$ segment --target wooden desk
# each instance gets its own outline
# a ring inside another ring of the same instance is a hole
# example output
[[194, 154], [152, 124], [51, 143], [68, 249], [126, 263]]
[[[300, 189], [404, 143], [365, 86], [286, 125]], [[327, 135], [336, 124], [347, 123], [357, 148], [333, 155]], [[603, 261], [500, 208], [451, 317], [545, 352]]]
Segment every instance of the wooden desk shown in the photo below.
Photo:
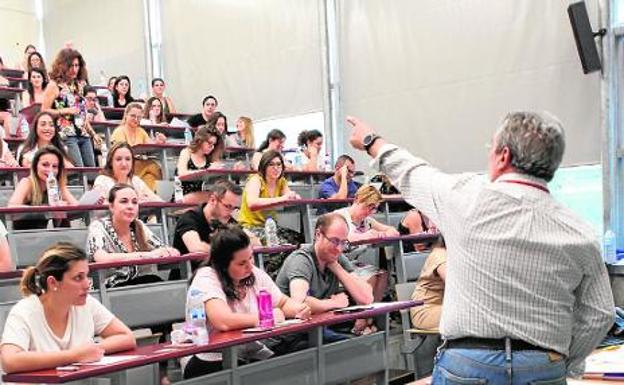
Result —
[[[106, 119], [122, 119], [124, 112], [124, 108], [102, 107], [102, 111], [104, 112]], [[178, 119], [185, 120], [193, 114], [186, 113], [167, 113], [167, 119], [170, 120], [174, 117], [177, 117]]]
[[5, 67], [2, 69], [0, 69], [0, 75], [4, 77], [23, 78], [24, 72], [23, 70], [17, 69], [12, 69]]
[[[3, 380], [9, 382], [34, 383], [61, 383], [110, 374], [136, 367], [205, 352], [224, 351], [224, 371], [185, 381], [185, 384], [214, 384], [224, 380], [228, 383], [235, 384], [251, 383], [258, 384], [291, 384], [297, 378], [299, 383], [320, 384], [340, 382], [355, 378], [377, 373], [378, 383], [388, 384], [387, 354], [388, 344], [388, 313], [423, 304], [417, 301], [403, 301], [382, 304], [378, 307], [360, 312], [347, 314], [335, 314], [331, 312], [316, 315], [306, 322], [260, 333], [244, 333], [239, 330], [235, 331], [211, 333], [209, 344], [174, 348], [169, 343], [149, 345], [117, 354], [126, 355], [138, 355], [142, 357], [106, 366], [84, 366], [73, 372], [58, 371], [54, 369], [4, 375]], [[239, 367], [237, 363], [238, 354], [236, 347], [243, 344], [285, 334], [311, 332], [311, 348], [260, 362]], [[322, 340], [322, 327], [362, 318], [370, 318], [384, 315], [384, 325], [380, 332], [347, 340], [325, 345]], [[123, 382], [123, 376], [119, 376], [119, 382]]]
[[19, 77], [14, 77], [6, 76], [5, 78], [9, 81], [9, 85], [12, 87], [17, 87], [25, 89], [27, 88], [28, 80], [27, 78]]
[[20, 114], [24, 116], [27, 122], [31, 125], [37, 113], [39, 113], [41, 109], [41, 104], [39, 103], [34, 103], [30, 105], [23, 108], [19, 111]]
[[[68, 176], [78, 175], [82, 180], [82, 184], [86, 191], [89, 186], [89, 178], [92, 178], [96, 176], [101, 172], [101, 168], [97, 167], [70, 167], [65, 169]], [[5, 179], [10, 176], [13, 186], [17, 186], [20, 177], [24, 177], [28, 175], [31, 169], [27, 167], [0, 167], [0, 179]]]

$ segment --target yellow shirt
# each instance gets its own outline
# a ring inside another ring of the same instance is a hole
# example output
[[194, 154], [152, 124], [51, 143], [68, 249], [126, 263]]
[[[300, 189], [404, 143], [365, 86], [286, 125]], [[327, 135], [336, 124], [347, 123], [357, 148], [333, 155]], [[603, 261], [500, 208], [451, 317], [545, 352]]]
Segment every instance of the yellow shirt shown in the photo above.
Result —
[[[248, 207], [247, 200], [247, 194], [246, 190], [243, 192], [241, 208], [238, 221], [245, 228], [264, 226], [267, 217], [271, 217], [275, 220], [277, 220], [277, 215], [274, 209], [253, 211]], [[282, 196], [287, 184], [286, 178], [282, 177], [277, 181], [276, 188], [273, 195], [269, 194], [268, 187], [264, 179], [257, 175], [255, 175], [250, 178], [257, 178], [260, 182], [260, 191], [259, 198], [273, 198]]]
[[149, 143], [150, 139], [146, 131], [142, 128], [138, 126], [136, 136], [131, 137], [128, 132], [124, 125], [120, 125], [112, 132], [111, 137], [111, 143], [122, 142], [127, 142], [131, 146], [142, 144]]

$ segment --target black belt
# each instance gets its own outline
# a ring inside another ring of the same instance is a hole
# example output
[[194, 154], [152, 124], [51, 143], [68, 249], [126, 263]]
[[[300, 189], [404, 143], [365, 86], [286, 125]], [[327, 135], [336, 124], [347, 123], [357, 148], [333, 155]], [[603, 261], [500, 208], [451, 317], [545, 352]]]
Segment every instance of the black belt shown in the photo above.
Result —
[[[506, 350], [505, 338], [499, 339], [495, 339], [471, 337], [466, 337], [447, 341], [446, 342], [446, 348], [471, 349], [502, 350]], [[510, 339], [511, 345], [511, 350], [531, 350], [548, 351], [548, 349], [536, 346], [522, 340]]]

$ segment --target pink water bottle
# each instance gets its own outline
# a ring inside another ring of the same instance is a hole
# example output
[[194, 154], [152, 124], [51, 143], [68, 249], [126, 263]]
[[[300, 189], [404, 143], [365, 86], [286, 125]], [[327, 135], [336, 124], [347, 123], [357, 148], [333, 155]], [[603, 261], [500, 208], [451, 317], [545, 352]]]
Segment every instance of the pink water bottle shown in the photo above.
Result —
[[257, 298], [258, 311], [259, 319], [259, 326], [263, 328], [270, 328], [274, 326], [272, 299], [270, 293], [265, 289], [263, 288], [259, 290]]

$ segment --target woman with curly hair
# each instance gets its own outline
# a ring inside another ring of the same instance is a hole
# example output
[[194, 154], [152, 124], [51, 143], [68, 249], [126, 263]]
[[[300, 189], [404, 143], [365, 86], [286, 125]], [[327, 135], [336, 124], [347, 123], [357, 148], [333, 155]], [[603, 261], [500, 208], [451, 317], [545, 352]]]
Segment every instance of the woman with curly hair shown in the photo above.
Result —
[[85, 101], [83, 97], [83, 90], [88, 82], [86, 64], [81, 54], [75, 50], [68, 47], [60, 51], [53, 62], [49, 85], [44, 93], [42, 110], [50, 113], [55, 117], [60, 136], [67, 147], [74, 164], [79, 167], [95, 167], [94, 153], [92, 139], [98, 143], [102, 140], [93, 130], [86, 118], [86, 112]]

